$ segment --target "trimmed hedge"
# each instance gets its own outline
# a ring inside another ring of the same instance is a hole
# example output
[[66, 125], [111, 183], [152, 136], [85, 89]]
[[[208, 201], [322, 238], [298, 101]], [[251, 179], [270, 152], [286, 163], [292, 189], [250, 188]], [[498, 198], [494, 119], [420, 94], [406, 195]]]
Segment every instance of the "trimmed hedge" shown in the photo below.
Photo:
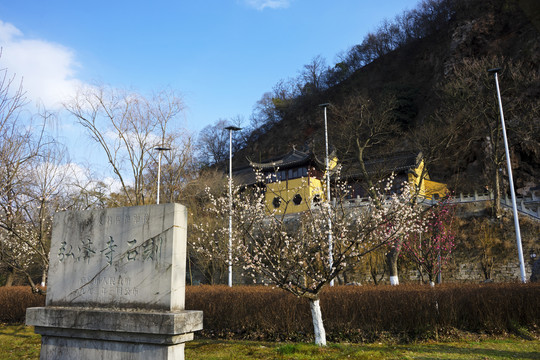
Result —
[[[458, 331], [495, 335], [526, 330], [537, 333], [540, 322], [540, 284], [505, 283], [501, 284], [449, 284], [432, 287], [420, 285], [380, 286], [336, 286], [325, 290], [321, 296], [321, 305], [328, 341], [340, 341], [367, 342], [389, 338], [394, 340], [407, 341], [435, 338]], [[312, 341], [313, 330], [308, 301], [294, 296], [282, 290], [261, 286], [187, 286], [186, 291], [186, 309], [200, 310], [204, 311], [204, 330], [198, 333], [204, 337], [261, 340], [277, 340]], [[44, 306], [45, 296], [32, 294], [30, 287], [0, 287], [0, 323], [24, 323], [26, 307]]]
[[[462, 331], [487, 334], [502, 334], [515, 331], [522, 328], [537, 331], [540, 320], [540, 284], [516, 284], [444, 285], [433, 287], [419, 285], [381, 286], [338, 286], [326, 289], [321, 296], [322, 313], [328, 339], [332, 341], [373, 341], [388, 337], [405, 341], [433, 338], [456, 331]], [[255, 287], [237, 286], [230, 288], [223, 286], [186, 287], [186, 309], [204, 310], [204, 329], [200, 334], [210, 337], [262, 340], [312, 340], [313, 329], [308, 301], [289, 294], [282, 290], [259, 286]]]
[[29, 286], [14, 286], [10, 287], [0, 287], [0, 323], [24, 323], [25, 319], [26, 308], [45, 306], [45, 296], [33, 293]]

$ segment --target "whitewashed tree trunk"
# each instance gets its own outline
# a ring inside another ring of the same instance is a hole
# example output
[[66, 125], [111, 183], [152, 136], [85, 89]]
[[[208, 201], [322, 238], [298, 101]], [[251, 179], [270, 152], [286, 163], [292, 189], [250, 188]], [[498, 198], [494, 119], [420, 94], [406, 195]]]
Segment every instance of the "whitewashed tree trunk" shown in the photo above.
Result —
[[49, 265], [45, 266], [42, 272], [42, 275], [41, 286], [44, 287], [46, 286], [48, 270], [48, 266]]
[[402, 237], [389, 251], [386, 255], [387, 264], [389, 269], [390, 280], [390, 284], [394, 286], [399, 285], [398, 268], [397, 264], [399, 256], [401, 244], [404, 241]]
[[315, 344], [321, 346], [326, 346], [326, 335], [323, 323], [319, 300], [310, 300], [310, 306], [312, 317], [314, 329], [315, 340]]

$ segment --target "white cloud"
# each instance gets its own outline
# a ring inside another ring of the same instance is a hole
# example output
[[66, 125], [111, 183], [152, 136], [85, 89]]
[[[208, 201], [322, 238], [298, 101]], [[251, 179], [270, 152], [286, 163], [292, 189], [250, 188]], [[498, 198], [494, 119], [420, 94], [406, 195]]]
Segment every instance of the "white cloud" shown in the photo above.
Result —
[[[44, 176], [52, 177], [49, 181], [57, 184], [50, 184], [57, 189], [62, 189], [66, 194], [73, 193], [78, 193], [83, 189], [89, 192], [94, 191], [103, 191], [107, 195], [116, 192], [121, 192], [122, 188], [122, 183], [116, 178], [107, 176], [103, 177], [91, 173], [90, 169], [73, 162], [62, 164], [55, 164], [46, 162], [39, 165], [34, 172], [37, 177]], [[133, 183], [129, 181], [125, 184], [132, 187]]]
[[29, 100], [42, 103], [47, 109], [56, 109], [60, 107], [62, 101], [73, 95], [78, 87], [82, 86], [82, 82], [76, 78], [76, 68], [79, 66], [75, 60], [75, 55], [72, 50], [59, 44], [36, 39], [25, 38], [24, 34], [12, 24], [0, 21], [0, 42], [2, 49], [2, 54], [0, 60], [0, 68], [7, 68], [10, 74], [15, 74], [17, 83], [22, 79], [23, 87]]
[[261, 11], [265, 9], [266, 8], [274, 9], [285, 8], [289, 7], [291, 0], [245, 0], [245, 3], [249, 6]]
[[22, 36], [22, 32], [16, 28], [16, 27], [9, 23], [5, 23], [1, 21], [0, 22], [0, 40], [4, 43], [8, 42], [14, 37], [18, 36]]

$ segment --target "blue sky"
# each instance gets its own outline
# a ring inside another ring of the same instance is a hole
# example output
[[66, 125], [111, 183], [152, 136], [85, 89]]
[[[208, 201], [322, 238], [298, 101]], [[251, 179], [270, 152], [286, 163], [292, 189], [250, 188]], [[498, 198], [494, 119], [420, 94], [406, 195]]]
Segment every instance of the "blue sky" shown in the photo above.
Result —
[[335, 64], [338, 54], [361, 42], [366, 33], [375, 29], [385, 18], [392, 19], [397, 14], [415, 7], [419, 0], [385, 0], [379, 1], [357, 0], [201, 0], [108, 1], [96, 0], [90, 2], [55, 0], [0, 0], [0, 45], [3, 49], [0, 66], [24, 78], [24, 86], [32, 100], [40, 99], [48, 108], [54, 108], [79, 85], [97, 82], [147, 93], [169, 87], [181, 93], [187, 108], [184, 118], [184, 126], [194, 133], [221, 118], [227, 119], [240, 115], [248, 121], [256, 102], [280, 80], [297, 76], [302, 67], [320, 54], [329, 65]]

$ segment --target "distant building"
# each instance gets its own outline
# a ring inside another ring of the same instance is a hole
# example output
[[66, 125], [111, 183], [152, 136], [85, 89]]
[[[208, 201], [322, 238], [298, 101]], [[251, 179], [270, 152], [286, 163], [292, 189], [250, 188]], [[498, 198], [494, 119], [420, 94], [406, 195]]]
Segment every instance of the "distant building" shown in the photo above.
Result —
[[[385, 156], [372, 159], [365, 161], [365, 168], [368, 176], [374, 181], [387, 178], [392, 174], [395, 174], [393, 187], [394, 191], [398, 191], [404, 183], [414, 184], [419, 196], [428, 199], [437, 199], [445, 196], [448, 191], [446, 184], [431, 180], [428, 172], [421, 152], [396, 152]], [[351, 197], [368, 197], [367, 193], [364, 176], [358, 165], [353, 165], [343, 170], [343, 177], [347, 180], [351, 187]]]
[[[326, 201], [325, 164], [315, 158], [314, 154], [308, 150], [294, 150], [282, 156], [260, 162], [250, 162], [250, 166], [236, 170], [232, 173], [236, 183], [246, 185], [256, 185], [255, 170], [262, 172], [265, 185], [265, 202], [269, 210], [287, 214], [301, 212], [309, 209], [312, 205], [322, 201]], [[333, 160], [330, 165], [331, 169], [336, 166], [336, 159], [332, 156]]]
[[[260, 162], [250, 162], [250, 165], [233, 171], [233, 178], [237, 184], [248, 186], [265, 186], [265, 201], [268, 211], [284, 214], [296, 213], [308, 210], [315, 204], [326, 200], [325, 164], [316, 158], [310, 150], [294, 150], [282, 156]], [[430, 199], [435, 199], [445, 196], [448, 190], [445, 184], [432, 181], [424, 167], [424, 161], [421, 153], [408, 153], [389, 154], [388, 156], [367, 161], [365, 165], [368, 175], [374, 179], [385, 178], [394, 173], [394, 190], [398, 191], [403, 183], [407, 182], [416, 186], [420, 196]], [[367, 197], [364, 178], [357, 164], [343, 170], [340, 176], [347, 180], [351, 191], [349, 197]], [[331, 154], [330, 171], [334, 171], [337, 164], [337, 158]], [[256, 175], [257, 169], [263, 175], [263, 181], [257, 182]]]

